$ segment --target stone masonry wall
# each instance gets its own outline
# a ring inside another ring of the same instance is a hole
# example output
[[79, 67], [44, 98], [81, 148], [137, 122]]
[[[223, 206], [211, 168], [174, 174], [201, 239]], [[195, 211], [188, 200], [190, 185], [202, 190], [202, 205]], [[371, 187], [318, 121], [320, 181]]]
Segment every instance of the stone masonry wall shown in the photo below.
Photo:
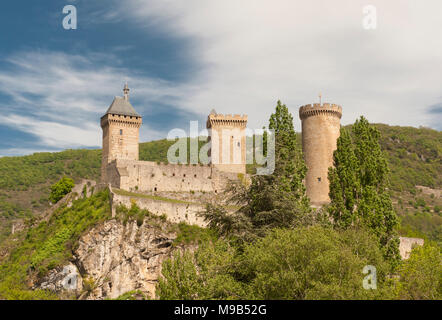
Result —
[[196, 215], [205, 209], [204, 205], [195, 203], [188, 203], [175, 201], [171, 199], [170, 201], [164, 200], [158, 200], [149, 198], [133, 197], [122, 195], [112, 192], [112, 214], [114, 217], [116, 208], [120, 203], [130, 209], [133, 200], [141, 209], [146, 209], [153, 214], [158, 215], [165, 215], [170, 222], [177, 223], [184, 222], [191, 225], [197, 225], [201, 227], [206, 227], [207, 223], [200, 217]]
[[175, 192], [187, 192], [196, 191], [217, 193], [222, 191], [229, 179], [238, 179], [238, 174], [234, 173], [222, 172], [210, 166], [190, 165], [165, 164], [147, 161], [141, 161], [119, 160], [117, 159], [108, 165], [107, 171], [108, 181], [114, 187], [129, 191], [154, 192], [170, 191]]

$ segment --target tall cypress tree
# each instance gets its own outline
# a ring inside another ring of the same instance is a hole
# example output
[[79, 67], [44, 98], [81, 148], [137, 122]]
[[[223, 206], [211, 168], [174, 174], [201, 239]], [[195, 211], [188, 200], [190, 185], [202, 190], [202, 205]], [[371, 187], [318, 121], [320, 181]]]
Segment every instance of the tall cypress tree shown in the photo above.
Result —
[[293, 118], [287, 107], [278, 100], [275, 112], [270, 116], [269, 123], [269, 129], [273, 130], [275, 135], [275, 169], [272, 175], [258, 175], [253, 177], [251, 186], [246, 195], [247, 205], [243, 207], [244, 213], [251, 218], [253, 225], [259, 228], [288, 227], [307, 223], [309, 216], [310, 209], [303, 182], [307, 169], [303, 158], [302, 151], [296, 140], [296, 135], [293, 124]]
[[356, 213], [355, 206], [358, 200], [358, 195], [360, 192], [360, 185], [357, 176], [357, 170], [358, 166], [357, 159], [354, 152], [354, 148], [350, 134], [345, 128], [341, 128], [340, 133], [340, 137], [337, 141], [337, 149], [334, 153], [334, 167], [329, 168], [329, 179], [330, 183], [329, 194], [331, 201], [329, 211], [332, 215], [335, 225], [343, 228], [347, 228], [355, 223], [356, 219]]
[[339, 228], [347, 228], [351, 226], [358, 226], [367, 228], [379, 238], [380, 245], [386, 256], [395, 264], [399, 259], [398, 239], [396, 232], [398, 225], [398, 219], [394, 211], [388, 191], [388, 176], [389, 172], [387, 162], [379, 144], [380, 132], [373, 126], [362, 116], [352, 127], [352, 136], [345, 128], [341, 129], [341, 135], [337, 142], [337, 149], [334, 153], [334, 167], [329, 168], [330, 194], [331, 203], [328, 209], [334, 221], [335, 226]]

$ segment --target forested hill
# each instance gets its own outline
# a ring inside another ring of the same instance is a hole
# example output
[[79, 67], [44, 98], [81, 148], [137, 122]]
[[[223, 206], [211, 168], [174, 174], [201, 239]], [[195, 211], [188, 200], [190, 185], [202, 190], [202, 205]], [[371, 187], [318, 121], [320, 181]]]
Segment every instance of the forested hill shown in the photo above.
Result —
[[[424, 192], [420, 192], [414, 186], [425, 186], [434, 189], [442, 189], [442, 132], [425, 128], [390, 126], [382, 124], [375, 124], [382, 134], [381, 145], [387, 155], [391, 172], [391, 189], [394, 202], [400, 215], [413, 215], [409, 222], [412, 226], [404, 228], [403, 232], [410, 233], [417, 232], [432, 233], [436, 232], [434, 228], [442, 229], [442, 219], [439, 215], [440, 211], [440, 198]], [[31, 216], [42, 211], [48, 207], [49, 186], [65, 175], [71, 177], [77, 181], [83, 178], [99, 180], [101, 160], [101, 150], [85, 150], [70, 150], [54, 153], [37, 153], [27, 156], [0, 158], [0, 218], [3, 226], [7, 226], [10, 220], [19, 217]], [[140, 160], [146, 160], [166, 162], [167, 149], [174, 143], [166, 140], [159, 140], [140, 144]], [[423, 214], [425, 218], [415, 218], [416, 214]], [[1, 230], [4, 236], [5, 230]]]

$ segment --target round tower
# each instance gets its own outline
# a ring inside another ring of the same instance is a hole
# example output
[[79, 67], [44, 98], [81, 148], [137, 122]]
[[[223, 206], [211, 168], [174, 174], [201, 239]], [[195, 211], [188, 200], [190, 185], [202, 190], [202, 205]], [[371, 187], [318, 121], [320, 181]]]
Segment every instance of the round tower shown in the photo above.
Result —
[[298, 113], [302, 123], [302, 145], [305, 162], [308, 169], [305, 180], [307, 195], [310, 199], [313, 206], [320, 206], [329, 202], [329, 191], [328, 168], [333, 166], [333, 153], [337, 146], [337, 140], [340, 134], [340, 121], [342, 114], [342, 107], [338, 105], [326, 103], [322, 104], [317, 104], [301, 106]]

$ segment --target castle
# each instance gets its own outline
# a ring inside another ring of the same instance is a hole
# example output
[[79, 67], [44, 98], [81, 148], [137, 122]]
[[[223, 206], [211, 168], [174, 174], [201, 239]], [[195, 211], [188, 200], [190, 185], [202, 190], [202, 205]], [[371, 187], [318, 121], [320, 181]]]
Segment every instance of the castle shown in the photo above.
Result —
[[247, 116], [233, 115], [221, 115], [212, 110], [207, 120], [207, 128], [211, 130], [210, 140], [211, 144], [210, 154], [212, 161], [207, 165], [194, 164], [188, 165], [184, 164], [167, 164], [148, 161], [139, 161], [139, 130], [142, 123], [142, 116], [137, 113], [129, 101], [129, 89], [127, 83], [123, 89], [124, 97], [115, 97], [106, 113], [101, 118], [101, 125], [103, 132], [103, 144], [101, 174], [102, 183], [109, 184], [113, 187], [129, 191], [154, 192], [204, 192], [217, 193], [224, 188], [227, 181], [238, 178], [238, 174], [246, 174], [246, 138], [245, 131], [247, 123]]
[[[217, 114], [214, 110], [208, 115], [206, 127], [211, 130], [210, 138], [211, 146], [209, 153], [212, 161], [207, 165], [200, 165], [166, 164], [147, 161], [139, 161], [139, 130], [142, 124], [142, 116], [138, 114], [130, 103], [128, 84], [123, 89], [124, 97], [115, 97], [105, 114], [101, 118], [101, 125], [103, 132], [103, 144], [101, 173], [102, 183], [109, 184], [113, 187], [127, 191], [154, 192], [202, 192], [217, 193], [222, 191], [228, 181], [246, 174], [246, 136], [247, 116]], [[305, 180], [307, 194], [313, 206], [320, 206], [329, 202], [329, 195], [328, 168], [333, 165], [333, 152], [336, 148], [337, 140], [340, 130], [340, 119], [342, 115], [342, 108], [337, 105], [324, 103], [302, 106], [299, 110], [299, 115], [302, 122], [302, 147], [308, 171]]]
[[[129, 89], [127, 83], [123, 89], [124, 97], [115, 97], [106, 113], [101, 118], [101, 126], [103, 130], [103, 145], [101, 174], [103, 183], [111, 188], [112, 217], [118, 205], [130, 206], [134, 199], [112, 189], [121, 189], [125, 191], [136, 191], [152, 193], [162, 192], [167, 194], [174, 193], [185, 197], [185, 201], [160, 197], [140, 197], [136, 199], [137, 205], [157, 215], [165, 214], [172, 223], [185, 222], [203, 227], [208, 224], [199, 214], [204, 208], [204, 204], [196, 198], [204, 194], [209, 195], [217, 194], [225, 188], [227, 182], [246, 174], [246, 136], [247, 116], [217, 114], [214, 110], [208, 115], [206, 127], [211, 130], [210, 140], [211, 144], [210, 154], [212, 163], [206, 165], [194, 164], [188, 165], [159, 163], [147, 161], [139, 161], [139, 130], [142, 123], [142, 116], [137, 113], [129, 101]], [[306, 192], [312, 206], [319, 207], [330, 202], [329, 193], [328, 168], [333, 166], [333, 153], [337, 146], [337, 140], [340, 134], [340, 120], [342, 116], [342, 106], [326, 103], [307, 104], [298, 109], [302, 125], [302, 147], [305, 161], [308, 170], [305, 178]], [[407, 259], [414, 245], [423, 245], [423, 239], [400, 237], [400, 251], [402, 259]], [[227, 208], [229, 212], [234, 209]]]

